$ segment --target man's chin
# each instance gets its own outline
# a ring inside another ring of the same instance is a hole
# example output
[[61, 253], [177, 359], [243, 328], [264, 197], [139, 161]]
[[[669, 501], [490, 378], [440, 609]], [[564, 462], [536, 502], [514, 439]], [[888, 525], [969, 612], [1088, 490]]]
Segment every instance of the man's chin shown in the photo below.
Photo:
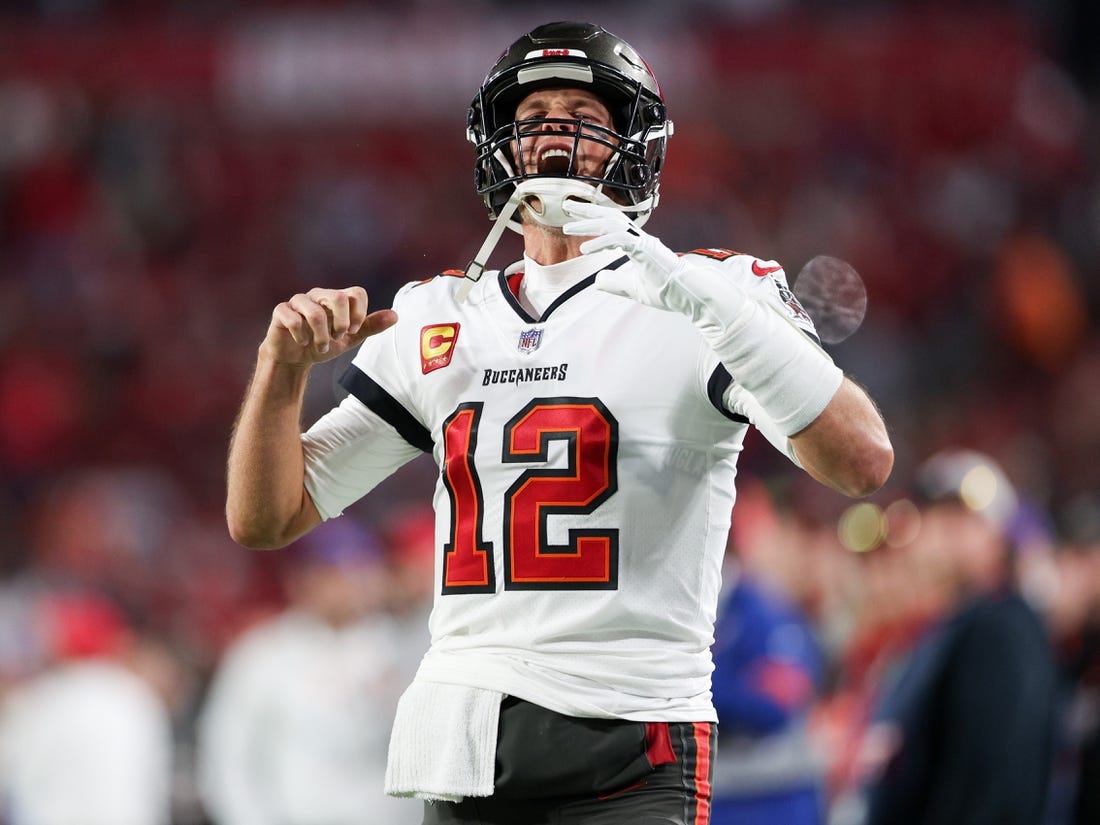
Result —
[[530, 227], [549, 234], [556, 235], [564, 237], [564, 232], [562, 228], [558, 226], [552, 226], [542, 222], [539, 219], [527, 202], [522, 202], [519, 207], [518, 211], [520, 222], [524, 228]]

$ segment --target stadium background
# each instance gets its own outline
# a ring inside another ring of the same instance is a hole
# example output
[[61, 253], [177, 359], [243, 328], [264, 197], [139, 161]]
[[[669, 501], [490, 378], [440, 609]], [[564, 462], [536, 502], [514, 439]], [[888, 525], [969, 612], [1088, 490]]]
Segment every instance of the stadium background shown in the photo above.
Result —
[[[177, 660], [180, 740], [224, 645], [279, 602], [277, 554], [252, 554], [230, 543], [223, 522], [225, 448], [231, 424], [273, 304], [314, 285], [363, 284], [381, 307], [402, 283], [467, 263], [490, 225], [472, 184], [472, 148], [463, 140], [465, 109], [491, 60], [520, 32], [550, 18], [591, 18], [637, 45], [661, 80], [676, 127], [652, 228], [674, 247], [729, 246], [782, 261], [792, 279], [818, 253], [846, 259], [862, 274], [870, 296], [867, 319], [853, 337], [829, 349], [880, 403], [898, 449], [895, 477], [871, 503], [883, 507], [906, 495], [915, 464], [942, 446], [968, 446], [995, 456], [1039, 518], [1049, 559], [1095, 557], [1100, 534], [1100, 194], [1095, 6], [1090, 3], [811, 2], [752, 0], [570, 4], [405, 2], [349, 3], [27, 0], [0, 5], [0, 602], [0, 683], [15, 685], [57, 656], [33, 619], [41, 594], [78, 586], [104, 593]], [[418, 461], [354, 510], [384, 538], [407, 534], [434, 479], [434, 467]], [[796, 483], [785, 494], [830, 530], [843, 520], [849, 502]], [[751, 441], [741, 472], [782, 486], [792, 472]], [[336, 364], [318, 370], [308, 401], [307, 418], [333, 401]], [[837, 555], [891, 544], [877, 526], [839, 536]], [[194, 801], [181, 792], [180, 822], [202, 819]], [[859, 624], [853, 607], [834, 626]]]

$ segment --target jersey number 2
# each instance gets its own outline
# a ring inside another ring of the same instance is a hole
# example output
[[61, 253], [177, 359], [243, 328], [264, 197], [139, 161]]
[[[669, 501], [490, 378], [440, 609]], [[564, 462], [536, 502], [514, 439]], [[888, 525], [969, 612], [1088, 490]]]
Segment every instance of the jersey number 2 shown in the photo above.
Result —
[[[550, 543], [547, 519], [556, 514], [585, 515], [593, 512], [616, 491], [617, 422], [600, 401], [592, 398], [534, 399], [503, 426], [502, 463], [549, 462], [552, 443], [563, 442], [565, 467], [533, 467], [523, 471], [505, 493], [503, 507], [503, 578], [505, 590], [588, 589], [616, 589], [618, 581], [618, 529], [570, 528], [566, 544]], [[450, 540], [444, 547], [442, 593], [494, 593], [496, 578], [492, 543], [484, 538], [484, 501], [474, 457], [484, 403], [462, 403], [444, 422], [445, 453], [442, 477], [451, 503]]]

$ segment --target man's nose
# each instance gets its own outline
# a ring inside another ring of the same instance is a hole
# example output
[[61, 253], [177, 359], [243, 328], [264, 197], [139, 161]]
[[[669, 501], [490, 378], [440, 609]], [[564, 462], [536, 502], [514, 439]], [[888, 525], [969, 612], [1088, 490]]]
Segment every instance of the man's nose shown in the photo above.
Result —
[[558, 131], [573, 131], [575, 126], [569, 113], [564, 107], [556, 107], [549, 110], [545, 116], [548, 121], [559, 121], [557, 122], [544, 122], [541, 126], [542, 131], [549, 131], [553, 132]]

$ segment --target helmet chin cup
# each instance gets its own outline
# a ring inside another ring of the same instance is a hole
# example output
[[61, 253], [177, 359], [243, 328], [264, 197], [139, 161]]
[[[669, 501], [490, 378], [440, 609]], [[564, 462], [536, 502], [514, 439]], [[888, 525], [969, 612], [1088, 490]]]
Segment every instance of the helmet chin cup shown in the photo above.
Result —
[[[530, 217], [543, 226], [560, 228], [574, 218], [563, 209], [568, 199], [609, 206], [628, 212], [630, 208], [616, 203], [596, 186], [586, 182], [567, 178], [541, 177], [520, 181], [496, 218], [483, 244], [465, 270], [465, 280], [458, 289], [457, 297], [459, 301], [465, 301], [473, 285], [485, 272], [488, 259], [497, 245], [506, 227], [522, 233], [522, 222], [517, 216], [521, 209], [525, 209]], [[636, 223], [641, 224], [648, 215], [648, 211]]]
[[[559, 228], [574, 218], [564, 211], [565, 201], [576, 200], [600, 205], [617, 206], [607, 195], [594, 185], [582, 181], [563, 178], [532, 178], [516, 184], [515, 193], [526, 215], [532, 220], [544, 226]], [[509, 222], [509, 227], [522, 233], [522, 224], [517, 214]]]

